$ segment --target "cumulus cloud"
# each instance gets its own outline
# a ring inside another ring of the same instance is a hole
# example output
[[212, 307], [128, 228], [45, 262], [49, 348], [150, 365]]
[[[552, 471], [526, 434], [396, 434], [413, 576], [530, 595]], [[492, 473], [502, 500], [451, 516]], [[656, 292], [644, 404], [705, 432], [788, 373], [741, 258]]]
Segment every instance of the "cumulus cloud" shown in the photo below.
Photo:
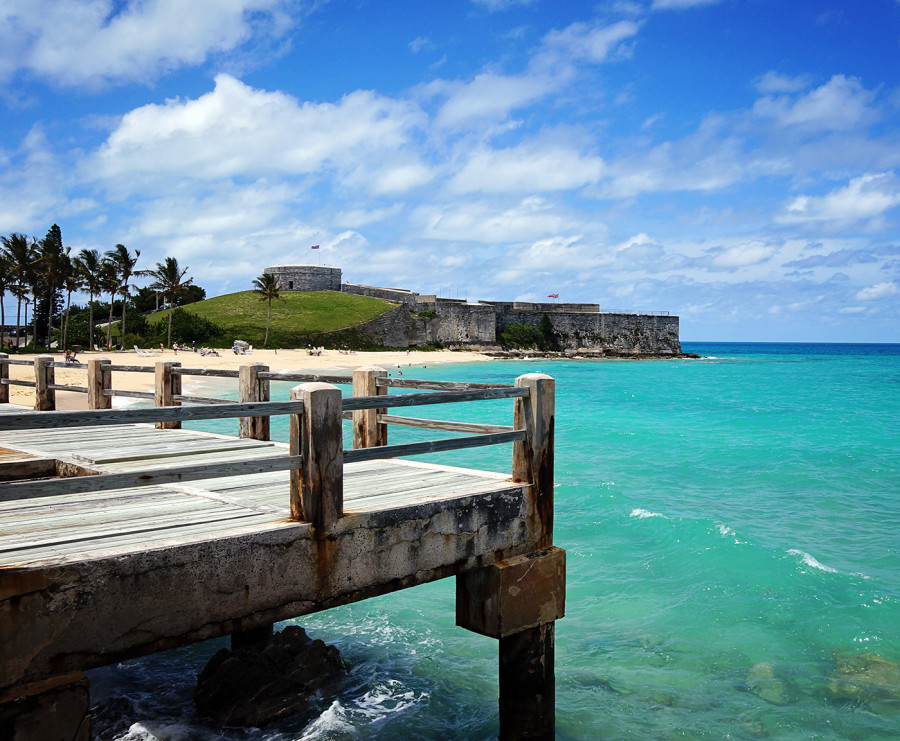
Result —
[[552, 143], [529, 142], [515, 147], [497, 150], [484, 149], [473, 154], [449, 183], [450, 188], [457, 192], [540, 192], [573, 189], [598, 181], [604, 171], [604, 163], [600, 157], [584, 154], [569, 146]]
[[675, 9], [688, 8], [698, 6], [716, 4], [722, 0], [654, 0], [652, 7], [654, 9]]
[[782, 223], [841, 221], [853, 222], [880, 216], [890, 209], [900, 204], [900, 181], [893, 172], [869, 174], [852, 179], [846, 187], [835, 190], [821, 197], [802, 195], [795, 198], [786, 206], [782, 215], [777, 218]]
[[866, 90], [857, 78], [835, 75], [825, 84], [802, 96], [794, 98], [788, 95], [776, 96], [770, 95], [756, 101], [752, 111], [759, 117], [773, 120], [777, 125], [812, 130], [827, 130], [846, 131], [871, 122], [877, 117], [871, 106], [875, 97], [873, 92]]
[[212, 54], [233, 50], [256, 37], [274, 38], [282, 35], [295, 23], [288, 11], [296, 4], [290, 0], [191, 0], [126, 0], [122, 2], [107, 0], [6, 0], [0, 14], [0, 79], [8, 78], [17, 71], [24, 70], [58, 85], [71, 86], [150, 80], [167, 71], [204, 62]]
[[421, 226], [423, 236], [443, 240], [459, 240], [492, 243], [519, 242], [532, 239], [537, 235], [546, 235], [558, 232], [567, 221], [562, 214], [555, 212], [551, 204], [537, 196], [527, 198], [511, 206], [495, 207], [483, 202], [443, 206], [425, 206], [417, 208], [412, 219]]
[[777, 247], [772, 244], [758, 241], [754, 241], [728, 247], [718, 247], [708, 250], [709, 259], [708, 263], [713, 269], [734, 270], [760, 264], [770, 259], [777, 251]]
[[490, 12], [504, 11], [514, 6], [520, 5], [524, 6], [532, 4], [536, 0], [473, 0], [474, 4], [485, 8]]
[[[325, 165], [353, 167], [363, 152], [384, 153], [401, 147], [421, 121], [421, 114], [415, 106], [366, 91], [354, 91], [335, 103], [301, 103], [287, 94], [252, 89], [229, 75], [217, 75], [214, 90], [193, 100], [173, 99], [161, 105], [147, 105], [127, 113], [86, 168], [98, 177], [124, 179], [123, 187], [147, 177], [174, 176], [192, 179], [207, 179], [275, 173], [294, 174], [313, 173]], [[390, 190], [400, 182], [402, 175], [385, 175], [384, 188]]]
[[856, 300], [866, 301], [870, 301], [896, 295], [900, 290], [892, 280], [891, 282], [885, 282], [873, 285], [860, 290], [856, 295]]
[[754, 81], [754, 86], [759, 92], [764, 94], [787, 93], [796, 93], [806, 88], [810, 81], [807, 76], [790, 77], [771, 70]]
[[494, 71], [484, 71], [468, 82], [452, 82], [440, 81], [427, 87], [427, 91], [446, 98], [434, 120], [439, 127], [453, 128], [478, 120], [503, 120], [514, 110], [534, 103], [560, 88], [572, 79], [577, 63], [597, 64], [604, 61], [614, 54], [622, 42], [636, 34], [640, 26], [630, 20], [609, 25], [574, 23], [564, 29], [548, 32], [525, 72], [517, 75], [507, 75]]

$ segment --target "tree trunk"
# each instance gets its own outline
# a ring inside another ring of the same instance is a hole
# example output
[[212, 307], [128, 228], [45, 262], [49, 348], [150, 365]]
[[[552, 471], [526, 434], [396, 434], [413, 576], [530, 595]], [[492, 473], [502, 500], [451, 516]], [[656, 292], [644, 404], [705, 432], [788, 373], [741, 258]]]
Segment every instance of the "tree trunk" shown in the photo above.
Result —
[[125, 346], [124, 344], [125, 338], [125, 328], [126, 310], [128, 294], [127, 289], [127, 282], [124, 287], [125, 291], [123, 294], [123, 304], [121, 326], [122, 347], [124, 350]]
[[108, 321], [107, 328], [107, 350], [111, 349], [111, 326], [113, 317], [114, 303], [114, 293], [111, 293], [110, 300], [110, 308]]
[[268, 337], [269, 335], [269, 330], [271, 311], [271, 299], [269, 299], [268, 304], [267, 320], [266, 331], [264, 341], [264, 348], [267, 348]]
[[63, 325], [62, 330], [62, 349], [65, 350], [67, 346], [67, 341], [69, 317], [70, 307], [71, 291], [67, 291], [67, 299]]
[[88, 346], [88, 350], [93, 350], [93, 328], [94, 330], [93, 321], [93, 294], [91, 291], [89, 301], [89, 319]]

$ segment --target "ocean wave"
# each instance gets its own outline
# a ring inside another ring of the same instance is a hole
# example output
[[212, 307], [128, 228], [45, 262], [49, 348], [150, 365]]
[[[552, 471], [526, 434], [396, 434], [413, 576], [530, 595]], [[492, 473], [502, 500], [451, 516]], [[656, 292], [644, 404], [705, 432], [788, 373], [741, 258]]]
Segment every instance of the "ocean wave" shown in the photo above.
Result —
[[837, 573], [837, 570], [831, 567], [825, 565], [820, 562], [811, 555], [799, 549], [791, 549], [787, 551], [788, 555], [800, 556], [803, 563], [811, 568], [817, 569], [827, 573]]
[[636, 508], [631, 511], [629, 516], [641, 519], [656, 517], [660, 517], [664, 519], [670, 519], [664, 515], [660, 513], [652, 512], [648, 510], [640, 508]]

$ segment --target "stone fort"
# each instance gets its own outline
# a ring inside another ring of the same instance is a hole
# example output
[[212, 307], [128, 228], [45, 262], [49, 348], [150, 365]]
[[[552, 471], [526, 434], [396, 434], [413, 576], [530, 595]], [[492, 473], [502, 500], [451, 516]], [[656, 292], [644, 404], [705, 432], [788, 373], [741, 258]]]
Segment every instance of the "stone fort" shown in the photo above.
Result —
[[438, 346], [486, 351], [499, 350], [498, 337], [511, 322], [538, 327], [545, 314], [549, 318], [560, 351], [570, 355], [659, 356], [680, 355], [679, 318], [665, 313], [645, 314], [601, 311], [598, 303], [520, 302], [454, 299], [421, 294], [409, 290], [342, 283], [342, 270], [336, 267], [305, 265], [280, 265], [265, 268], [265, 272], [275, 276], [281, 291], [336, 291], [379, 298], [397, 305], [378, 318], [357, 327], [375, 344], [391, 347]]

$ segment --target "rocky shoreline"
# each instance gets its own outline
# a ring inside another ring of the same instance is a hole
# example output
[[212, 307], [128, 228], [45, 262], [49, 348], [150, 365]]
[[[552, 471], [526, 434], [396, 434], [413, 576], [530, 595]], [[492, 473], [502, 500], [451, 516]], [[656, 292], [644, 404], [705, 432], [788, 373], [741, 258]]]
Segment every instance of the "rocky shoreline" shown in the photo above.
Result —
[[648, 353], [626, 352], [609, 349], [595, 350], [580, 349], [578, 350], [554, 351], [520, 350], [481, 350], [483, 355], [496, 359], [555, 359], [559, 360], [582, 359], [623, 359], [638, 360], [661, 359], [700, 359], [701, 355], [694, 353]]

